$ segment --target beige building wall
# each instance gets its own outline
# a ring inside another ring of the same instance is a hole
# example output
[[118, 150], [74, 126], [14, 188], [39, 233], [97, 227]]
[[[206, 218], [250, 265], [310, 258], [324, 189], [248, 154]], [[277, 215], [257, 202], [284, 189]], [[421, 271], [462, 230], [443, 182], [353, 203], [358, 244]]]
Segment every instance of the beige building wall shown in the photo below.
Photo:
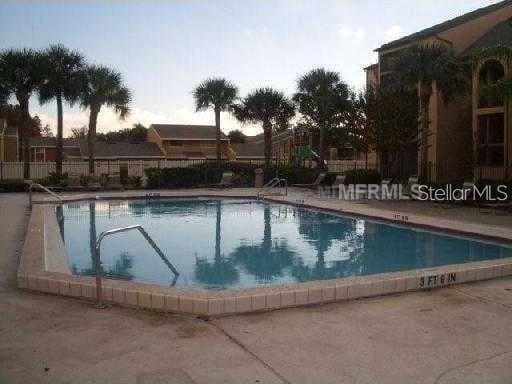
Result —
[[[431, 182], [436, 183], [459, 179], [468, 174], [468, 165], [471, 161], [472, 153], [468, 152], [468, 136], [471, 136], [471, 131], [475, 132], [475, 116], [473, 112], [473, 130], [471, 124], [464, 120], [467, 108], [472, 108], [471, 98], [469, 93], [463, 97], [458, 98], [456, 102], [445, 104], [440, 94], [435, 90], [430, 103], [430, 117], [427, 164], [429, 164]], [[382, 72], [381, 64], [387, 55], [395, 53], [413, 44], [443, 42], [451, 46], [458, 53], [462, 52], [497, 24], [508, 19], [512, 18], [512, 4], [485, 15], [424, 39], [415, 41], [392, 49], [379, 52], [379, 76]], [[421, 163], [421, 150], [418, 154], [418, 170]], [[510, 133], [510, 118], [508, 118], [507, 125]], [[367, 70], [367, 80], [371, 78]], [[507, 158], [512, 159], [512, 151]], [[464, 122], [469, 126], [464, 127]]]
[[484, 16], [478, 18], [467, 22], [454, 28], [442, 32], [437, 35], [442, 39], [447, 40], [452, 44], [455, 51], [459, 53], [465, 50], [474, 42], [483, 35], [491, 30], [495, 25], [512, 17], [512, 4], [510, 4]]
[[161, 139], [154, 128], [149, 128], [147, 132], [147, 140], [148, 142], [152, 142], [156, 144], [165, 155], [165, 149], [164, 147]]

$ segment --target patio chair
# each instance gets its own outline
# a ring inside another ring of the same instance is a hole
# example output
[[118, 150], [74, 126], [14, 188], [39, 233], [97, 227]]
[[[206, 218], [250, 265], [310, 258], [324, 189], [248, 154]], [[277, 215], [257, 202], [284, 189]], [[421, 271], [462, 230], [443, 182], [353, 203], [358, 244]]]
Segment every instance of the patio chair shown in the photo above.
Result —
[[95, 191], [96, 190], [100, 190], [102, 187], [97, 177], [92, 176], [88, 176], [87, 183], [87, 189]]
[[410, 176], [407, 183], [407, 187], [406, 189], [408, 194], [410, 195], [412, 190], [413, 186], [419, 185], [419, 180], [418, 176]]
[[210, 185], [210, 187], [223, 188], [233, 187], [233, 182], [235, 178], [234, 172], [230, 171], [225, 171], [227, 172], [223, 172], [220, 182], [216, 184]]
[[291, 186], [295, 187], [304, 188], [309, 188], [313, 189], [316, 188], [325, 180], [326, 174], [325, 172], [321, 172], [317, 177], [313, 183], [309, 184], [294, 184]]
[[80, 190], [84, 188], [81, 184], [80, 181], [80, 175], [76, 174], [73, 173], [68, 176], [68, 183], [67, 188], [71, 190]]
[[108, 189], [123, 190], [124, 188], [120, 180], [120, 174], [118, 171], [117, 173], [109, 174], [107, 177], [107, 181], [106, 188]]

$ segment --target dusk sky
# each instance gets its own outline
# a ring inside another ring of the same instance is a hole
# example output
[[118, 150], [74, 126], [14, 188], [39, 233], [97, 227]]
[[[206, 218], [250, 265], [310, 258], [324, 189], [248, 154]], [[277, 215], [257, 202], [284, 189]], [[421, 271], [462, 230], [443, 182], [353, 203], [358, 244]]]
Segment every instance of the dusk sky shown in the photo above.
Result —
[[[498, 1], [494, 0], [336, 0], [292, 0], [198, 1], [101, 1], [68, 1], [1, 1], [0, 6], [0, 49], [15, 47], [46, 48], [49, 44], [60, 43], [82, 52], [90, 63], [100, 63], [117, 69], [122, 73], [126, 84], [133, 92], [132, 114], [122, 123], [110, 111], [102, 110], [97, 129], [102, 132], [129, 126], [138, 121], [145, 125], [159, 123], [214, 124], [213, 112], [195, 113], [192, 95], [193, 88], [208, 76], [222, 76], [237, 84], [242, 96], [256, 87], [271, 86], [290, 95], [294, 92], [298, 76], [315, 67], [323, 67], [340, 72], [344, 80], [355, 90], [364, 86], [364, 67], [376, 61], [375, 49], [383, 43]], [[65, 136], [71, 128], [86, 125], [88, 112], [75, 107], [64, 111]], [[56, 125], [56, 107], [54, 102], [42, 107], [34, 97], [30, 112], [37, 115], [54, 129]], [[227, 114], [223, 114], [221, 123], [224, 131], [240, 127], [248, 134], [259, 133], [259, 127], [242, 126]]]

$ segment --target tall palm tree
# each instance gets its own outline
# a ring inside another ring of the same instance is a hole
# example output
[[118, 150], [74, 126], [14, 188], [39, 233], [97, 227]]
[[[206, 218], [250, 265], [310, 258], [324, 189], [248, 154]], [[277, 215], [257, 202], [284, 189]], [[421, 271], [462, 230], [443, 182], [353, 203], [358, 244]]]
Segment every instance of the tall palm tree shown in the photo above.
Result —
[[338, 73], [332, 71], [328, 71], [323, 68], [319, 68], [311, 71], [299, 78], [298, 83], [298, 90], [293, 99], [298, 106], [299, 111], [308, 124], [316, 127], [319, 131], [319, 146], [320, 166], [324, 167], [325, 147], [325, 141], [326, 131], [339, 121], [350, 106], [349, 97], [350, 96], [349, 89], [346, 83], [342, 81]]
[[197, 111], [213, 108], [215, 113], [216, 137], [216, 158], [218, 165], [221, 160], [221, 139], [220, 116], [220, 112], [230, 110], [232, 105], [237, 98], [238, 91], [237, 87], [225, 79], [219, 78], [210, 78], [201, 83], [193, 92]]
[[295, 110], [292, 103], [283, 93], [271, 88], [261, 88], [252, 92], [243, 99], [240, 104], [233, 106], [235, 117], [242, 122], [261, 123], [263, 127], [264, 137], [265, 166], [268, 170], [270, 166], [271, 157], [272, 135], [273, 131], [279, 131], [287, 128], [290, 120], [295, 114]]
[[120, 73], [104, 66], [99, 66], [93, 65], [86, 68], [85, 73], [87, 84], [83, 91], [79, 96], [80, 103], [83, 108], [90, 108], [88, 132], [88, 144], [89, 170], [90, 174], [94, 174], [95, 169], [94, 164], [94, 148], [96, 133], [97, 119], [102, 106], [112, 108], [122, 121], [128, 114], [130, 110], [129, 106], [131, 99], [131, 94], [128, 88], [123, 85], [122, 77]]
[[424, 178], [427, 173], [427, 162], [429, 127], [429, 107], [435, 84], [436, 89], [441, 92], [442, 99], [446, 103], [463, 90], [467, 83], [467, 78], [463, 63], [455, 54], [452, 48], [444, 44], [435, 43], [431, 44], [415, 45], [406, 49], [398, 56], [393, 67], [394, 75], [399, 83], [412, 89], [417, 89], [420, 109], [420, 125], [418, 135], [418, 143], [420, 147], [420, 173]]
[[57, 126], [56, 147], [57, 151], [56, 158], [56, 173], [59, 178], [62, 174], [63, 148], [63, 102], [66, 101], [72, 106], [78, 99], [85, 85], [84, 67], [85, 61], [82, 55], [61, 45], [53, 45], [44, 51], [44, 68], [45, 78], [40, 88], [39, 94], [40, 102], [43, 104], [55, 99], [57, 104]]
[[32, 135], [32, 123], [29, 111], [29, 101], [31, 96], [39, 87], [43, 78], [43, 74], [41, 66], [41, 54], [31, 49], [10, 49], [0, 53], [0, 87], [2, 91], [0, 96], [5, 103], [10, 95], [14, 95], [18, 103], [21, 116], [20, 137], [20, 151], [21, 157], [24, 163], [24, 177], [29, 178], [28, 155], [28, 137]]

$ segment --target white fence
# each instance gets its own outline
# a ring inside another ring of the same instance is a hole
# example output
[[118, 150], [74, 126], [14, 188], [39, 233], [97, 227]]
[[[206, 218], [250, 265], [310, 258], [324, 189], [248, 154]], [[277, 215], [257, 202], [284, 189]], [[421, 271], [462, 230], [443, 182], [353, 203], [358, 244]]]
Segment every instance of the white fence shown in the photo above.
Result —
[[[121, 167], [127, 167], [129, 176], [138, 176], [143, 177], [145, 169], [152, 168], [182, 168], [204, 163], [203, 159], [195, 160], [141, 160], [119, 161], [95, 161], [95, 175], [108, 174], [119, 174]], [[349, 170], [358, 169], [375, 169], [375, 165], [371, 164], [366, 164], [365, 161], [343, 160], [327, 161], [329, 172], [343, 173]], [[0, 180], [17, 179], [23, 179], [23, 162], [0, 162]], [[29, 162], [30, 170], [30, 179], [37, 180], [47, 178], [53, 172], [55, 172], [55, 162]], [[63, 162], [63, 172], [76, 176], [89, 174], [89, 169], [88, 162], [84, 161], [78, 161], [74, 162]], [[259, 160], [247, 161], [241, 161], [261, 165], [265, 162]], [[315, 165], [308, 161], [304, 166], [311, 167]]]

